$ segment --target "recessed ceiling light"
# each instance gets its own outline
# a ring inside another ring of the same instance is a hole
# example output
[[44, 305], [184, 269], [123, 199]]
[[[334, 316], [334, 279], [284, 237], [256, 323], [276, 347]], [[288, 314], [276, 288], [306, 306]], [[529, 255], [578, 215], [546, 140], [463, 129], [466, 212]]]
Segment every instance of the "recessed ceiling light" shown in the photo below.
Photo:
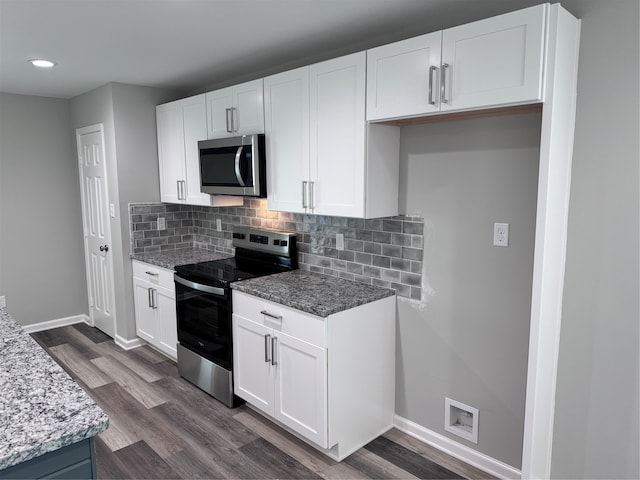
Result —
[[42, 59], [32, 59], [28, 61], [33, 65], [37, 67], [46, 68], [50, 68], [56, 65], [56, 63], [48, 60]]

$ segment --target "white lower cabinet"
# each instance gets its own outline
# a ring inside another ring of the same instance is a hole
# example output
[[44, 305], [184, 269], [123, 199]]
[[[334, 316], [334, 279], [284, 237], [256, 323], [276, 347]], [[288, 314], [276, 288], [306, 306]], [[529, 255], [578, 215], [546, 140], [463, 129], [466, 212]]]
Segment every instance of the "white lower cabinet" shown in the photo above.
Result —
[[175, 289], [173, 281], [173, 271], [141, 262], [132, 261], [133, 273], [134, 302], [136, 325], [136, 334], [163, 353], [175, 360], [177, 356], [177, 326], [175, 296]]
[[322, 318], [240, 292], [233, 291], [234, 393], [244, 399], [253, 407], [339, 461], [393, 426], [395, 381], [395, 296], [387, 298]]

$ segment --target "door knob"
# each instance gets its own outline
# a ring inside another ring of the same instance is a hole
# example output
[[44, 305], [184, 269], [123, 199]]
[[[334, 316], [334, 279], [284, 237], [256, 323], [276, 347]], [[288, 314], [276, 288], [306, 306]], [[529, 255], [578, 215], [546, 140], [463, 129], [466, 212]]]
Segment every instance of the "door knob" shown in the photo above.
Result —
[[100, 251], [108, 252], [109, 248], [108, 245], [101, 245], [99, 248]]

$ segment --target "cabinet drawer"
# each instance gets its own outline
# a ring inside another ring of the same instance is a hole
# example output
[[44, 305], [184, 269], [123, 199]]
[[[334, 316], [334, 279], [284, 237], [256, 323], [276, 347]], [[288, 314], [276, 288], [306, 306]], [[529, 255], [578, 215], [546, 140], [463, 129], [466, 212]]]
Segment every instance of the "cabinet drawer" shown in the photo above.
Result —
[[173, 277], [175, 271], [134, 260], [132, 262], [133, 276], [150, 282], [157, 285], [164, 287], [173, 291], [175, 289]]
[[323, 348], [326, 347], [326, 319], [309, 314], [266, 300], [234, 290], [232, 294], [233, 302], [233, 313], [291, 336]]

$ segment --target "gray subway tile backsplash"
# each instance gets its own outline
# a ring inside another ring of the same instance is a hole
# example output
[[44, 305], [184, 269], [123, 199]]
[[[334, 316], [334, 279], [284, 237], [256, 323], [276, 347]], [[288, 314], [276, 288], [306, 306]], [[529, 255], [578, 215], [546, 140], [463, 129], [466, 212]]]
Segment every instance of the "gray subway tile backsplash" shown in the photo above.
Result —
[[[304, 270], [345, 278], [360, 282], [394, 289], [399, 296], [420, 300], [422, 293], [421, 289], [424, 240], [424, 220], [420, 217], [401, 216], [375, 219], [363, 219], [267, 211], [266, 200], [246, 198], [242, 207], [211, 207], [158, 203], [148, 204], [130, 204], [129, 209], [132, 253], [136, 253], [185, 248], [201, 248], [231, 255], [235, 252], [232, 245], [232, 230], [234, 225], [246, 225], [295, 232], [297, 237], [299, 267]], [[344, 250], [336, 250], [336, 233], [344, 236]], [[164, 218], [166, 229], [157, 230], [158, 218]], [[216, 220], [221, 220], [222, 231], [217, 231]]]

